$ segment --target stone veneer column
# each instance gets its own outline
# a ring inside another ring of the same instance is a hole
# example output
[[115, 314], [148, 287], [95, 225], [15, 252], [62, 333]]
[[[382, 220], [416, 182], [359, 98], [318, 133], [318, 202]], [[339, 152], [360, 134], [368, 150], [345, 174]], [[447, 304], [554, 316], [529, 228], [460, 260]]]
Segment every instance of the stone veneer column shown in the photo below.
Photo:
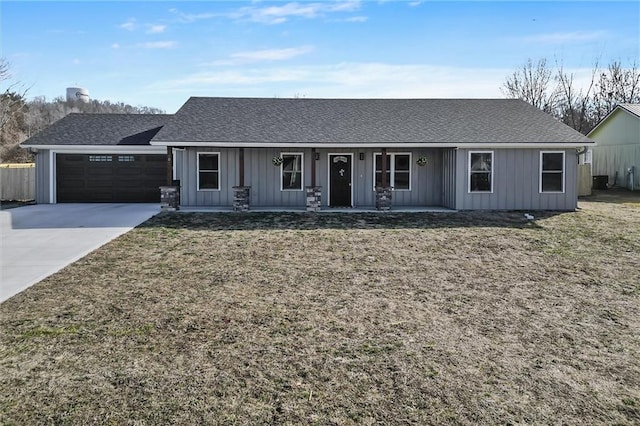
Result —
[[376, 189], [376, 209], [382, 211], [390, 210], [392, 203], [392, 187], [388, 186], [377, 186]]
[[160, 186], [161, 204], [161, 211], [174, 211], [179, 210], [180, 197], [179, 196], [179, 186]]
[[306, 191], [306, 210], [316, 212], [321, 210], [321, 186], [309, 186], [305, 187]]
[[252, 187], [246, 186], [234, 186], [233, 189], [234, 196], [233, 197], [233, 210], [236, 211], [241, 211], [241, 212], [249, 210], [250, 202], [250, 188]]

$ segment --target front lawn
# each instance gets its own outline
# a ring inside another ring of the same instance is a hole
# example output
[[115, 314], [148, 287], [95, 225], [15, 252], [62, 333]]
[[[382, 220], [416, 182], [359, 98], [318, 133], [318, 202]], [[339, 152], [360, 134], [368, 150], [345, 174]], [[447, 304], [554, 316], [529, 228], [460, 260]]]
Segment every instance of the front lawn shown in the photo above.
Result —
[[583, 202], [578, 213], [543, 214], [530, 223], [520, 213], [384, 214], [162, 214], [33, 287], [0, 305], [0, 424], [337, 424], [637, 424], [640, 420], [640, 203]]

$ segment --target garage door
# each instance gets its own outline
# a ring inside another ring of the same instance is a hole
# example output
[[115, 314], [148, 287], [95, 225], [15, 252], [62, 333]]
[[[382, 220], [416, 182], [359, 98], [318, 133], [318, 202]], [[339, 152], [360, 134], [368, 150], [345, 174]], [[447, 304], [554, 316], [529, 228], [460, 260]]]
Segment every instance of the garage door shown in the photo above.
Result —
[[159, 186], [166, 184], [166, 155], [159, 155], [77, 154], [56, 154], [57, 202], [160, 202]]

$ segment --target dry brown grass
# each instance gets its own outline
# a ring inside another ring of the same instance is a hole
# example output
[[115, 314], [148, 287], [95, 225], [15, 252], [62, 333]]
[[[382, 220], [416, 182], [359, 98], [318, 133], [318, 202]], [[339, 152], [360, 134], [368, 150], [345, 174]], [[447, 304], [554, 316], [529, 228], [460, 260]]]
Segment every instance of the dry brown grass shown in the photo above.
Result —
[[521, 213], [393, 214], [162, 214], [0, 306], [0, 424], [335, 424], [637, 424], [640, 420], [640, 209], [637, 205], [592, 202], [584, 202], [577, 213], [541, 214], [534, 223], [523, 222]]

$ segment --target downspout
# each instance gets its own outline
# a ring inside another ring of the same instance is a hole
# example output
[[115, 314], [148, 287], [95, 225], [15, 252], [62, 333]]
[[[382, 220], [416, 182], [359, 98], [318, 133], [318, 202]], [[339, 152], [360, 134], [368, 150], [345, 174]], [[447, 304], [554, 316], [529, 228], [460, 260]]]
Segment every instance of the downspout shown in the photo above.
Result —
[[579, 158], [580, 155], [583, 155], [587, 153], [588, 151], [588, 147], [586, 146], [585, 145], [582, 149], [582, 150], [576, 152], [576, 154]]

